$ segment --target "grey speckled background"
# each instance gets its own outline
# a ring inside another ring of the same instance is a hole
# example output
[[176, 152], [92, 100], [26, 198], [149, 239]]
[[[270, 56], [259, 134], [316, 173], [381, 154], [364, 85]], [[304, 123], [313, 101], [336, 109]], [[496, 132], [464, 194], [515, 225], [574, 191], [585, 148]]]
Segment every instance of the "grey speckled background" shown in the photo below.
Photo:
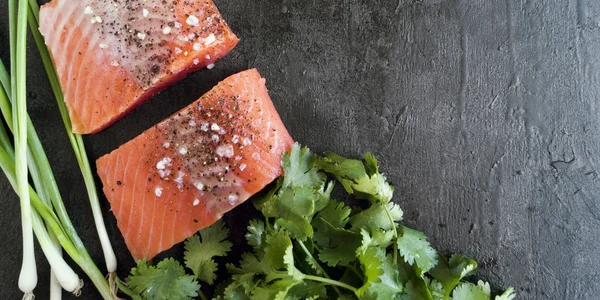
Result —
[[[243, 42], [213, 69], [200, 71], [168, 89], [106, 131], [85, 139], [92, 160], [101, 156], [192, 101], [229, 74], [256, 66], [265, 78], [275, 104], [294, 138], [316, 151], [332, 150], [354, 157], [371, 150], [380, 158], [383, 168], [397, 188], [396, 200], [402, 204], [408, 225], [424, 230], [438, 250], [469, 254], [481, 263], [479, 275], [497, 287], [515, 286], [521, 299], [600, 299], [600, 229], [600, 181], [598, 174], [600, 155], [600, 108], [597, 103], [600, 90], [600, 2], [591, 0], [500, 0], [496, 1], [396, 0], [309, 1], [303, 0], [233, 1], [217, 0], [220, 10]], [[36, 52], [30, 47], [30, 113], [40, 132], [72, 217], [96, 261], [102, 261], [83, 186]], [[0, 180], [2, 211], [0, 222], [0, 299], [20, 299], [16, 283], [20, 262], [20, 230], [17, 199], [4, 178]], [[122, 276], [133, 263], [104, 201], [109, 231], [115, 238]], [[0, 1], [0, 58], [8, 61], [7, 3]], [[242, 237], [243, 219], [247, 204], [225, 217], [238, 231], [233, 237], [239, 241]], [[38, 299], [46, 299], [48, 266], [40, 259]], [[97, 299], [90, 283], [80, 299]], [[180, 246], [169, 253], [180, 254]]]

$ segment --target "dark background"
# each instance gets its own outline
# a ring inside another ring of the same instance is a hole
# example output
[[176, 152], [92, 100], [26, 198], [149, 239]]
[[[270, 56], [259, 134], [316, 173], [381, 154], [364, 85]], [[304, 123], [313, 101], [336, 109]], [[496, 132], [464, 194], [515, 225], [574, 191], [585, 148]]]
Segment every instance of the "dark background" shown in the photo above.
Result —
[[[600, 229], [600, 182], [597, 171], [600, 158], [600, 108], [597, 101], [600, 91], [600, 2], [591, 0], [513, 0], [501, 1], [391, 0], [309, 1], [305, 0], [249, 1], [215, 1], [242, 42], [212, 70], [202, 70], [171, 87], [102, 133], [84, 138], [92, 162], [194, 100], [230, 74], [256, 66], [266, 79], [274, 102], [293, 137], [317, 152], [331, 150], [357, 158], [368, 150], [374, 153], [396, 188], [396, 201], [402, 204], [408, 225], [424, 231], [434, 246], [444, 252], [457, 252], [474, 257], [480, 264], [479, 276], [497, 288], [515, 286], [520, 299], [600, 299]], [[40, 133], [74, 223], [99, 267], [104, 266], [81, 176], [65, 134], [56, 105], [33, 43], [29, 42], [29, 112]], [[17, 282], [21, 258], [20, 218], [17, 199], [3, 176], [0, 180], [1, 203], [0, 230], [0, 299], [20, 299]], [[133, 265], [105, 199], [101, 199], [123, 277]], [[0, 58], [8, 63], [7, 1], [0, 1]], [[251, 205], [244, 205], [225, 217], [239, 240], [245, 224], [232, 220], [244, 218]], [[40, 252], [38, 259], [39, 272], [38, 299], [47, 299], [48, 268]], [[98, 298], [89, 280], [81, 299]], [[180, 246], [170, 253], [181, 254]]]

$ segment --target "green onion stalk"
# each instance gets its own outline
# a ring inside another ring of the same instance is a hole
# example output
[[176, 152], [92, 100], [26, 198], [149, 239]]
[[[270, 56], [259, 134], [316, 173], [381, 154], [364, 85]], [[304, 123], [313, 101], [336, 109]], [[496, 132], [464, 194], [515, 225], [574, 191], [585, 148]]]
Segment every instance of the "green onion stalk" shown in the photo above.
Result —
[[[31, 120], [27, 116], [28, 141], [29, 163], [32, 167], [28, 169], [37, 188], [36, 192], [27, 182], [27, 187], [30, 202], [33, 207], [32, 214], [32, 227], [56, 278], [57, 282], [66, 290], [78, 294], [81, 284], [79, 278], [64, 262], [60, 253], [52, 244], [52, 235], [54, 235], [58, 242], [75, 263], [79, 265], [92, 281], [104, 299], [115, 299], [115, 293], [110, 287], [105, 277], [92, 260], [76, 232], [68, 216], [49, 163]], [[4, 127], [0, 123], [0, 166], [16, 192], [19, 187], [16, 172], [16, 152]], [[8, 95], [10, 90], [7, 86], [8, 73], [0, 60], [0, 80], [5, 89], [0, 89], [0, 109], [7, 124], [9, 119], [15, 119], [11, 113], [12, 104]], [[52, 202], [44, 202], [38, 192], [41, 194], [48, 193]], [[26, 294], [27, 298], [32, 296], [33, 289]], [[48, 230], [43, 226], [44, 221], [50, 230]], [[9, 125], [9, 130], [15, 127]], [[13, 135], [18, 134], [14, 130]]]
[[[37, 284], [37, 273], [33, 248], [33, 231], [52, 269], [51, 278], [51, 299], [61, 299], [60, 287], [77, 294], [82, 285], [80, 279], [64, 261], [61, 254], [60, 245], [90, 278], [105, 299], [115, 299], [115, 292], [95, 265], [77, 234], [68, 216], [49, 163], [36, 132], [26, 110], [26, 84], [25, 80], [26, 60], [26, 31], [28, 22], [40, 52], [53, 89], [59, 103], [59, 107], [85, 181], [107, 263], [107, 267], [113, 279], [116, 268], [116, 260], [103, 222], [95, 185], [81, 136], [73, 135], [55, 71], [38, 29], [38, 16], [39, 8], [37, 3], [24, 0], [10, 0], [9, 5], [11, 76], [0, 60], [0, 81], [4, 89], [0, 89], [0, 107], [6, 124], [13, 133], [14, 147], [4, 127], [0, 123], [0, 154], [2, 162], [2, 168], [21, 200], [24, 254], [22, 270], [19, 279], [19, 287], [24, 293], [24, 299], [33, 299], [33, 290]], [[29, 186], [28, 175], [30, 174], [36, 190]]]
[[23, 299], [34, 299], [33, 291], [37, 284], [37, 270], [34, 249], [32, 217], [31, 205], [29, 199], [28, 169], [27, 158], [27, 125], [26, 118], [27, 114], [26, 99], [26, 59], [24, 55], [17, 55], [26, 51], [27, 18], [27, 0], [21, 0], [10, 0], [9, 5], [10, 17], [9, 21], [11, 61], [11, 93], [15, 102], [12, 108], [13, 119], [15, 154], [15, 188], [20, 200], [22, 232], [23, 248], [23, 260], [18, 282], [19, 289], [24, 293]]

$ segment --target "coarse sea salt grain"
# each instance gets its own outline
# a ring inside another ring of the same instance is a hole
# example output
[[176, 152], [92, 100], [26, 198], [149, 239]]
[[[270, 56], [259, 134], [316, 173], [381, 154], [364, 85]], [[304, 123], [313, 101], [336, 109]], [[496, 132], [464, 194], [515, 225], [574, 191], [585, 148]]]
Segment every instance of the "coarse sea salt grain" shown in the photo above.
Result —
[[211, 136], [211, 140], [216, 143], [219, 142], [220, 139], [218, 135], [214, 134]]
[[232, 204], [232, 206], [236, 204], [236, 203], [239, 198], [238, 196], [234, 194], [230, 194], [228, 197], [228, 201], [231, 206]]
[[166, 26], [162, 29], [162, 33], [166, 35], [172, 32], [170, 31], [172, 30], [170, 26]]
[[207, 132], [209, 129], [209, 123], [203, 123], [201, 126], [201, 130]]
[[137, 35], [137, 36], [140, 40], [144, 40], [146, 38], [146, 34], [142, 32], [138, 32]]
[[215, 131], [219, 131], [220, 129], [221, 128], [217, 125], [219, 124], [213, 123], [211, 126], [211, 130]]
[[160, 170], [164, 170], [166, 167], [171, 165], [172, 161], [173, 160], [169, 157], [164, 157], [156, 164], [156, 168]]
[[156, 187], [154, 191], [156, 196], [159, 197], [162, 195], [163, 189], [160, 187]]
[[191, 26], [197, 26], [199, 24], [199, 20], [196, 16], [192, 15], [191, 15], [186, 19], [186, 23]]
[[202, 45], [199, 43], [194, 43], [193, 45], [193, 49], [196, 51], [198, 51], [202, 49]]
[[165, 148], [169, 148], [170, 147], [170, 143], [169, 142], [165, 142], [165, 144], [164, 142], [162, 146]]
[[221, 145], [216, 148], [216, 154], [222, 157], [226, 157], [228, 158], [233, 157], [234, 154], [234, 150], [232, 145]]
[[149, 15], [149, 11], [148, 10], [144, 8], [142, 11], [142, 13], [143, 17], [147, 17]]
[[188, 149], [186, 147], [182, 147], [179, 149], [179, 153], [182, 155], [186, 155], [188, 153]]
[[215, 42], [216, 40], [216, 39], [215, 35], [211, 33], [204, 41], [205, 46], [206, 45], [209, 45]]
[[195, 182], [194, 185], [198, 190], [202, 191], [204, 188], [204, 184], [203, 184], [200, 182]]
[[233, 135], [232, 140], [233, 143], [235, 144], [239, 142], [239, 136], [237, 135]]
[[90, 6], [86, 6], [84, 10], [84, 14], [86, 15], [90, 15], [93, 14], [93, 10]]
[[170, 175], [170, 173], [171, 173], [169, 169], [159, 169], [158, 171], [160, 178], [164, 178]]
[[247, 165], [245, 164], [241, 164], [239, 168], [241, 170], [239, 171], [244, 171], [246, 169]]
[[215, 64], [209, 64], [208, 66], [207, 64], [207, 69], [209, 69], [209, 70], [214, 68], [215, 66]]
[[201, 61], [197, 58], [196, 57], [193, 61], [194, 65], [198, 65], [200, 62]]
[[108, 45], [104, 43], [100, 43], [99, 46], [99, 48], [103, 49], [107, 49], [108, 47]]
[[194, 199], [193, 204], [193, 206], [198, 206], [200, 204], [200, 200], [198, 199]]

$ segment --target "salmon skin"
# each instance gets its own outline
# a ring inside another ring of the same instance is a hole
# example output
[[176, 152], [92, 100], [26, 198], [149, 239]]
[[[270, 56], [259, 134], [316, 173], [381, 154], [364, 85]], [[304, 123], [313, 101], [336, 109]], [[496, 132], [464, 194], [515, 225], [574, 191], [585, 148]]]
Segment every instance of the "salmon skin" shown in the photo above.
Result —
[[128, 248], [135, 259], [151, 259], [157, 254], [184, 240], [199, 230], [212, 224], [224, 214], [243, 202], [282, 174], [281, 161], [282, 154], [290, 149], [293, 142], [270, 99], [263, 79], [255, 68], [230, 76], [198, 100], [110, 153], [96, 160], [97, 171], [103, 185], [103, 190], [110, 204]]
[[239, 41], [223, 19], [212, 0], [185, 1], [181, 0], [170, 1], [158, 0], [132, 1], [115, 0], [53, 0], [40, 8], [40, 30], [49, 49], [57, 71], [71, 119], [73, 132], [81, 134], [95, 133], [107, 127], [153, 95], [193, 71], [206, 67], [211, 68], [215, 62], [225, 56]]

